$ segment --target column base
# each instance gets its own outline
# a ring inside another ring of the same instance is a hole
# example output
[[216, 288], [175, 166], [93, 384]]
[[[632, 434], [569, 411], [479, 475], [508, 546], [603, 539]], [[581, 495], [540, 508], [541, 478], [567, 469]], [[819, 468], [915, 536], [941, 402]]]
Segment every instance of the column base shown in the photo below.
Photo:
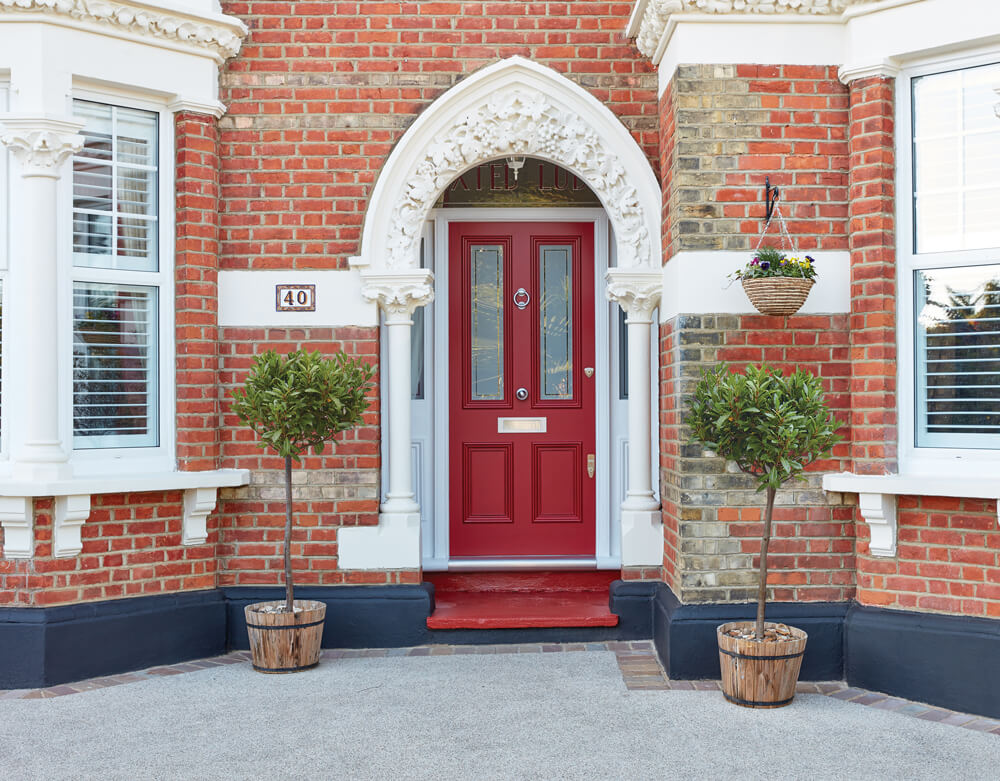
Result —
[[381, 512], [377, 526], [341, 527], [338, 536], [338, 550], [339, 566], [341, 570], [378, 570], [419, 569], [421, 565], [421, 546], [420, 541], [421, 521], [419, 512], [407, 513]]
[[622, 567], [643, 566], [663, 566], [664, 542], [662, 522], [662, 514], [659, 508], [655, 509], [635, 510], [623, 508], [621, 514], [621, 551]]

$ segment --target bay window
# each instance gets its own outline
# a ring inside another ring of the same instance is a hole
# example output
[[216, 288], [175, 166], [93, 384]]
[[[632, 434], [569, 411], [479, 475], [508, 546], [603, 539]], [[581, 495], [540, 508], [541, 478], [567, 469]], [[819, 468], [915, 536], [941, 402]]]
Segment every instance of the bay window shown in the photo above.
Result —
[[[900, 193], [906, 193], [900, 209], [900, 363], [903, 386], [901, 452], [918, 458], [951, 456], [968, 459], [972, 450], [996, 456], [1000, 450], [1000, 134], [1000, 62], [984, 62], [947, 70], [923, 69], [900, 81], [901, 118], [909, 119], [909, 144], [900, 146]], [[900, 123], [902, 142], [907, 124]]]
[[73, 101], [74, 117], [85, 123], [83, 148], [73, 157], [72, 196], [72, 429], [74, 450], [155, 447], [161, 444], [160, 413], [161, 309], [167, 304], [160, 290], [169, 288], [168, 269], [161, 268], [159, 245], [160, 226], [159, 189], [159, 113], [79, 99]]

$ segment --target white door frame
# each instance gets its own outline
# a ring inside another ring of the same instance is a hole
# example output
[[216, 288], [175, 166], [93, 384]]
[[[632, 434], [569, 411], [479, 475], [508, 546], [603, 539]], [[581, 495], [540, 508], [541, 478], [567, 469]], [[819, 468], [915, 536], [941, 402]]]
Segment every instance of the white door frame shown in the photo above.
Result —
[[[612, 358], [610, 346], [610, 308], [606, 293], [606, 272], [611, 266], [608, 217], [603, 208], [553, 207], [507, 208], [437, 208], [429, 215], [433, 225], [433, 268], [435, 275], [435, 298], [432, 317], [428, 318], [432, 345], [432, 373], [433, 435], [430, 449], [433, 476], [424, 482], [433, 491], [433, 501], [421, 504], [432, 509], [423, 519], [423, 546], [422, 565], [425, 571], [480, 568], [581, 567], [620, 569], [620, 517], [613, 504], [611, 439], [612, 435]], [[455, 222], [588, 222], [594, 225], [595, 339], [596, 414], [597, 438], [596, 443], [597, 475], [595, 556], [590, 558], [498, 558], [452, 561], [449, 554], [449, 461], [448, 306], [449, 302], [448, 253], [449, 225]]]

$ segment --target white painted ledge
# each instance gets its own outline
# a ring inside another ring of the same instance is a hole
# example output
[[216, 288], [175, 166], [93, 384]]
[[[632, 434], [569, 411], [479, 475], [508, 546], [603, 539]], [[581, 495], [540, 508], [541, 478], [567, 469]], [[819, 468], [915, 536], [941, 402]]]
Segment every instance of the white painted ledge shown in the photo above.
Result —
[[873, 556], [891, 557], [896, 555], [897, 528], [897, 495], [997, 499], [1000, 495], [1000, 477], [993, 478], [950, 476], [900, 475], [857, 475], [849, 473], [834, 473], [823, 476], [823, 490], [842, 493], [857, 493], [859, 497], [859, 511], [862, 518], [869, 526], [871, 533], [870, 550]]
[[53, 531], [53, 556], [59, 558], [79, 555], [82, 549], [81, 528], [91, 513], [91, 498], [93, 494], [146, 492], [150, 491], [185, 490], [182, 541], [185, 545], [203, 544], [207, 537], [207, 517], [215, 507], [218, 488], [249, 485], [249, 469], [222, 469], [209, 471], [152, 473], [121, 476], [100, 476], [28, 482], [5, 479], [0, 481], [0, 524], [4, 532], [3, 559], [25, 559], [33, 557], [33, 498], [53, 496], [55, 500]]
[[338, 533], [338, 562], [341, 570], [419, 569], [421, 565], [420, 547], [420, 512], [410, 513], [380, 513], [378, 526], [342, 526]]
[[0, 497], [26, 497], [71, 496], [75, 495], [172, 490], [183, 490], [210, 487], [216, 488], [248, 485], [250, 477], [249, 469], [221, 469], [217, 470], [188, 472], [178, 471], [123, 475], [91, 476], [45, 481], [34, 481], [0, 480]]

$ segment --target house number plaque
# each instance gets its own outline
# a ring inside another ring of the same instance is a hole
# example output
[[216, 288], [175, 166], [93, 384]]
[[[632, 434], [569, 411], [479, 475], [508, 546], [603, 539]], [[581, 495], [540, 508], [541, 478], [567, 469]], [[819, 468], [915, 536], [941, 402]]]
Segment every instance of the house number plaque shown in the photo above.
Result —
[[276, 311], [292, 311], [296, 312], [316, 310], [315, 284], [301, 284], [297, 285], [287, 284], [277, 284], [276, 289]]

